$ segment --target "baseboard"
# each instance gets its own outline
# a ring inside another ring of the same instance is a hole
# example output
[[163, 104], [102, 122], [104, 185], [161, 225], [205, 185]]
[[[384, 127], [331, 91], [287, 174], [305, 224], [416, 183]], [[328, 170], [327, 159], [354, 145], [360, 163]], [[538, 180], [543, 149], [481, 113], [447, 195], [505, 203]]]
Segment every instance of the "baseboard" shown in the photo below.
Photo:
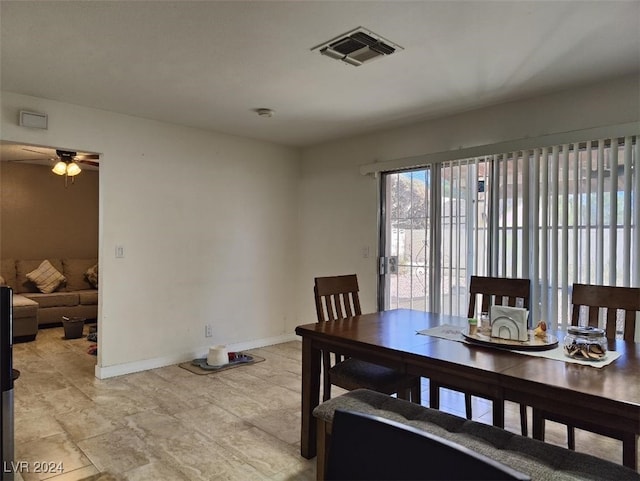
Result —
[[[206, 357], [210, 346], [205, 346], [188, 352], [178, 353], [168, 356], [102, 367], [97, 365], [95, 367], [95, 376], [100, 379], [105, 379], [118, 376], [177, 364], [200, 357]], [[299, 336], [293, 333], [266, 338], [258, 339], [227, 345], [228, 350], [231, 352], [243, 351], [296, 340], [300, 340]]]

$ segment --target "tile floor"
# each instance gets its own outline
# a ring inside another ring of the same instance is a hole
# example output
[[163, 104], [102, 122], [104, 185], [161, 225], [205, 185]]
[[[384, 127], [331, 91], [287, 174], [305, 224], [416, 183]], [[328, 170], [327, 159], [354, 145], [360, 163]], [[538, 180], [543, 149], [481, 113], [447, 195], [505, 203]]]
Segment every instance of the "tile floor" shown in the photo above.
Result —
[[[130, 481], [231, 480], [315, 480], [315, 460], [306, 460], [299, 455], [300, 411], [300, 343], [295, 341], [248, 351], [266, 358], [264, 362], [205, 376], [198, 376], [175, 365], [100, 381], [94, 377], [95, 357], [85, 353], [90, 344], [86, 339], [64, 340], [62, 328], [41, 329], [36, 341], [14, 345], [14, 367], [22, 372], [15, 389], [16, 460], [26, 462], [31, 468], [38, 460], [63, 464], [64, 472], [42, 473], [22, 472], [23, 480], [75, 481], [105, 470]], [[578, 431], [577, 436], [578, 449], [621, 463], [621, 444], [615, 441]], [[464, 413], [463, 395], [445, 390], [441, 396], [442, 409], [457, 414]], [[474, 398], [474, 419], [491, 423], [490, 402]], [[506, 412], [507, 430], [519, 432], [518, 406], [507, 403]], [[547, 431], [547, 440], [563, 445], [566, 429], [552, 424]], [[428, 405], [428, 381], [423, 380], [423, 403]]]

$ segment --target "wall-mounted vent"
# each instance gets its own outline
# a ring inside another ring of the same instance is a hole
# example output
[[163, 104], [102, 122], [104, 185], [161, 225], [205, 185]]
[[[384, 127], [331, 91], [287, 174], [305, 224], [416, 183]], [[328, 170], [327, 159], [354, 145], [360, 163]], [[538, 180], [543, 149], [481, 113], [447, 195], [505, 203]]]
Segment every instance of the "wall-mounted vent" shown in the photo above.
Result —
[[390, 55], [399, 50], [404, 50], [400, 46], [362, 27], [357, 28], [321, 44], [312, 48], [311, 50], [319, 50], [321, 54], [337, 60], [340, 60], [351, 65], [358, 66], [377, 58]]

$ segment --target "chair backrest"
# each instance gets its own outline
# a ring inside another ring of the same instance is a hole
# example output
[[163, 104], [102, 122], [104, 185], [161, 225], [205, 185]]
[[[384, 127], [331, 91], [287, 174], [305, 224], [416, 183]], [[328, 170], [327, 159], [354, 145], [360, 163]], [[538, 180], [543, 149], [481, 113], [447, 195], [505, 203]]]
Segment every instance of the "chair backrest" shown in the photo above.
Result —
[[522, 299], [522, 306], [526, 309], [530, 309], [530, 287], [531, 283], [529, 279], [491, 277], [471, 276], [470, 287], [470, 297], [468, 315], [469, 318], [476, 317], [476, 299], [479, 294], [481, 297], [481, 312], [489, 312], [490, 305], [507, 305], [516, 308], [518, 299]]
[[530, 477], [470, 449], [413, 427], [376, 416], [359, 413], [335, 410], [325, 480], [368, 480], [373, 479], [414, 480], [441, 480], [445, 479], [466, 480], [530, 480]]
[[572, 301], [573, 306], [571, 324], [579, 326], [581, 306], [588, 306], [588, 325], [597, 327], [599, 310], [603, 307], [606, 311], [606, 336], [612, 339], [616, 337], [616, 321], [618, 309], [625, 311], [623, 335], [624, 340], [634, 340], [636, 320], [636, 313], [640, 311], [640, 288], [620, 287], [580, 284], [573, 284]]
[[354, 274], [350, 275], [346, 275], [327, 277], [319, 277], [315, 278], [314, 292], [318, 321], [323, 321], [346, 318], [362, 314], [361, 310], [358, 292], [359, 292], [357, 276]]

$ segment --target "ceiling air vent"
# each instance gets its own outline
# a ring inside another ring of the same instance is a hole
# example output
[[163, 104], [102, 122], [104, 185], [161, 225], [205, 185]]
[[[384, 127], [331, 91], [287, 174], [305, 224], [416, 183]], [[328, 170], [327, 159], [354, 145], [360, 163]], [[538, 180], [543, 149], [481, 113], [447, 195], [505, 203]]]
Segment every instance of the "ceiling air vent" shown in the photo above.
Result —
[[404, 50], [400, 46], [362, 27], [359, 27], [346, 33], [312, 48], [311, 50], [319, 50], [321, 54], [342, 61], [351, 65], [358, 66], [377, 58], [393, 54], [397, 50]]

